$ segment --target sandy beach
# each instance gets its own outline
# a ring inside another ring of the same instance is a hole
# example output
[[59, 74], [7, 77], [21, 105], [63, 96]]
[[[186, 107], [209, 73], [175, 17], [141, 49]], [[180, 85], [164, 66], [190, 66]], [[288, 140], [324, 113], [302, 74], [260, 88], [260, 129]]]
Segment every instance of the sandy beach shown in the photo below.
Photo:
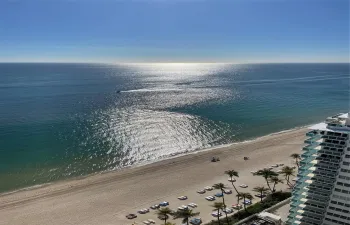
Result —
[[[199, 213], [204, 222], [216, 219], [210, 215], [212, 210], [210, 206], [214, 202], [208, 202], [204, 197], [216, 194], [218, 190], [210, 191], [202, 195], [196, 193], [196, 191], [219, 182], [225, 183], [228, 187], [232, 187], [224, 173], [225, 170], [233, 169], [239, 172], [236, 184], [247, 184], [248, 188], [237, 188], [241, 191], [255, 193], [251, 191], [254, 186], [265, 184], [263, 178], [253, 176], [250, 171], [261, 169], [277, 163], [283, 163], [287, 165], [294, 165], [293, 160], [289, 157], [291, 153], [300, 153], [302, 147], [306, 128], [294, 130], [262, 137], [252, 141], [235, 144], [225, 147], [165, 160], [147, 165], [119, 171], [95, 175], [73, 180], [59, 182], [34, 189], [0, 195], [0, 225], [38, 225], [48, 224], [53, 225], [70, 224], [74, 225], [117, 224], [131, 224], [135, 221], [139, 224], [148, 219], [154, 219], [158, 225], [162, 222], [156, 218], [152, 209], [148, 214], [140, 215], [134, 220], [128, 220], [124, 217], [129, 213], [135, 213], [140, 209], [149, 207], [162, 201], [168, 201], [172, 210], [184, 204], [195, 203], [199, 205], [193, 210]], [[234, 194], [225, 196], [228, 206], [236, 202], [236, 198]], [[221, 161], [214, 163], [209, 162], [212, 156], [220, 157]], [[182, 195], [188, 196], [188, 200], [181, 201], [176, 198]], [[287, 185], [279, 185], [277, 189], [285, 189]], [[244, 155], [251, 158], [247, 161], [243, 160]], [[175, 224], [181, 224], [181, 220], [175, 220]]]

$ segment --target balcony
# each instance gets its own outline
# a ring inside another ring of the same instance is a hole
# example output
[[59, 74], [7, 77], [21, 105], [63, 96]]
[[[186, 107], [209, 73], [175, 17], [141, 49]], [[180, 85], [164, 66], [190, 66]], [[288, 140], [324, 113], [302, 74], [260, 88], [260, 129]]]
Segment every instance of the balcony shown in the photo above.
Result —
[[311, 148], [314, 148], [310, 145], [308, 145], [302, 148], [303, 151], [307, 151]]
[[316, 206], [309, 205], [305, 205], [303, 208], [307, 210], [320, 211], [324, 211], [325, 209], [325, 207], [320, 208]]
[[313, 179], [314, 181], [314, 179], [316, 180], [320, 180], [320, 182], [329, 183], [334, 183], [336, 179], [336, 176], [325, 176], [317, 174], [316, 173]]
[[311, 193], [310, 191], [310, 194], [315, 194], [313, 195], [318, 196], [322, 195], [327, 197], [327, 199], [328, 199], [332, 191], [331, 190], [319, 189], [321, 188], [317, 189], [317, 195], [316, 192]]
[[311, 149], [310, 149], [302, 154], [301, 155], [302, 158], [307, 158], [313, 155], [313, 154], [317, 153], [318, 150], [314, 148], [313, 148]]
[[[302, 170], [304, 171], [300, 171], [297, 176], [299, 179], [304, 177], [311, 173], [313, 173], [313, 171], [307, 170]], [[306, 178], [311, 179], [309, 177]]]
[[300, 162], [301, 165], [305, 165], [309, 163], [310, 163], [316, 159], [317, 155], [315, 154], [312, 155], [302, 159]]
[[316, 135], [322, 136], [316, 131], [311, 131], [305, 134], [307, 135], [305, 136], [312, 137]]
[[306, 165], [299, 169], [299, 173], [301, 173], [305, 171], [309, 171], [310, 173], [316, 170], [317, 168], [313, 166], [315, 165], [311, 164], [310, 165]]
[[292, 198], [291, 203], [293, 205], [296, 207], [297, 207], [301, 204], [304, 204], [304, 202], [302, 202], [300, 198]]
[[296, 202], [292, 203], [289, 205], [292, 207], [297, 207], [298, 205], [298, 203]]
[[308, 180], [310, 180], [310, 177], [306, 176], [308, 175], [304, 176], [300, 175], [299, 177], [298, 175], [298, 180], [296, 182], [296, 186], [297, 184], [299, 188], [299, 185], [303, 184]]
[[315, 142], [321, 139], [323, 137], [320, 135], [315, 135], [313, 136], [308, 139], [304, 141], [305, 143], [310, 144], [313, 142]]
[[329, 196], [324, 194], [322, 196], [319, 192], [318, 194], [310, 192], [305, 192], [301, 194], [304, 195], [314, 199], [318, 199], [319, 201], [323, 201], [328, 202], [329, 198], [330, 198]]
[[327, 194], [323, 195], [317, 194], [308, 192], [307, 194], [309, 198], [318, 199], [320, 201], [328, 202], [329, 198], [330, 199], [329, 195], [325, 195]]
[[323, 141], [322, 137], [320, 140], [320, 137], [313, 137], [304, 141], [305, 144], [308, 144], [312, 146], [316, 146], [322, 143]]
[[336, 165], [340, 164], [338, 163], [343, 159], [329, 158], [331, 157], [326, 158], [328, 157], [323, 157], [319, 156], [315, 158], [317, 160], [322, 163], [326, 163], [327, 164], [332, 163]]
[[322, 214], [315, 213], [317, 212], [312, 212], [308, 210], [305, 210], [305, 207], [302, 211], [302, 209], [296, 211], [296, 214], [301, 216], [304, 217], [308, 217], [309, 215], [313, 217], [319, 217], [323, 215], [324, 211], [325, 210], [318, 210], [316, 211]]
[[[306, 201], [304, 202], [312, 203], [316, 205], [321, 206], [324, 208], [327, 206], [328, 202], [323, 199], [315, 198], [314, 198], [310, 196], [305, 196]], [[308, 204], [307, 206], [309, 206]]]
[[305, 216], [299, 221], [303, 222], [299, 225], [305, 224], [309, 224], [308, 225], [311, 223], [317, 224], [321, 224], [322, 218], [323, 220], [323, 216], [318, 216], [318, 219], [307, 217], [309, 216]]
[[290, 220], [294, 220], [295, 219], [297, 214], [295, 212], [291, 214], [289, 214], [288, 219]]

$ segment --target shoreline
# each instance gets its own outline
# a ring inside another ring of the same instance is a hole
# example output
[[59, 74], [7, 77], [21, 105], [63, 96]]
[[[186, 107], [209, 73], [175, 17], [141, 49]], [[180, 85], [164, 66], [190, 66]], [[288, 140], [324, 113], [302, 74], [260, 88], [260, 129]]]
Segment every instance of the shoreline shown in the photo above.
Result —
[[166, 160], [170, 160], [189, 155], [196, 154], [203, 152], [206, 152], [218, 149], [230, 147], [241, 144], [248, 143], [254, 141], [258, 141], [259, 139], [267, 137], [285, 133], [301, 129], [305, 129], [313, 124], [309, 124], [307, 125], [301, 126], [288, 129], [276, 132], [271, 133], [261, 136], [250, 138], [249, 139], [237, 142], [210, 147], [196, 150], [185, 153], [181, 153], [171, 156], [151, 161], [147, 161], [130, 166], [119, 169], [114, 170], [110, 170], [95, 172], [90, 174], [78, 176], [46, 183], [38, 184], [8, 191], [4, 192], [0, 192], [0, 197], [13, 194], [24, 191], [28, 191], [37, 189], [45, 187], [59, 183], [85, 179], [89, 177], [97, 176], [105, 174], [114, 173], [135, 168], [146, 166]]
[[[203, 198], [216, 192], [200, 195], [195, 192], [204, 187], [215, 183], [222, 182], [232, 188], [223, 171], [230, 169], [234, 169], [238, 171], [237, 185], [244, 183], [250, 186], [245, 189], [239, 188], [240, 191], [251, 191], [254, 186], [264, 184], [264, 180], [260, 177], [253, 176], [250, 172], [276, 163], [282, 163], [292, 166], [293, 160], [289, 157], [291, 153], [300, 152], [307, 128], [299, 128], [272, 135], [264, 136], [252, 141], [232, 145], [207, 151], [202, 151], [156, 162], [147, 165], [89, 176], [79, 179], [57, 182], [42, 187], [0, 196], [0, 217], [5, 224], [25, 225], [48, 224], [54, 225], [65, 224], [83, 225], [104, 224], [129, 224], [133, 222], [125, 218], [126, 213], [133, 213], [142, 208], [147, 208], [161, 201], [169, 201], [171, 209], [175, 209], [185, 202], [177, 199], [178, 196], [185, 195], [189, 198], [185, 204], [195, 202], [199, 206], [194, 210], [201, 213], [200, 217], [205, 221], [209, 221], [213, 218], [210, 214], [212, 209], [209, 205], [213, 204]], [[153, 219], [159, 222], [154, 213], [154, 211], [144, 215], [138, 214], [137, 223], [141, 225], [143, 220]], [[233, 194], [225, 197], [232, 205], [237, 197]], [[216, 163], [211, 163], [210, 158], [214, 155], [222, 160]], [[278, 190], [285, 189], [287, 185], [279, 185]], [[243, 160], [244, 155], [251, 158], [247, 161]]]

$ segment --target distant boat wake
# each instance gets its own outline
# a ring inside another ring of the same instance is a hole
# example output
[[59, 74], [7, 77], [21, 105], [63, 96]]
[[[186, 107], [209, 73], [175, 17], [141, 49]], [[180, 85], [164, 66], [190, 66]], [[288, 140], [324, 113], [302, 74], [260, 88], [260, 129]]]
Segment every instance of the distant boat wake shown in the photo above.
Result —
[[135, 89], [131, 90], [119, 91], [122, 92], [126, 93], [129, 92], [168, 92], [181, 91], [184, 89], [176, 88], [152, 88], [150, 89]]

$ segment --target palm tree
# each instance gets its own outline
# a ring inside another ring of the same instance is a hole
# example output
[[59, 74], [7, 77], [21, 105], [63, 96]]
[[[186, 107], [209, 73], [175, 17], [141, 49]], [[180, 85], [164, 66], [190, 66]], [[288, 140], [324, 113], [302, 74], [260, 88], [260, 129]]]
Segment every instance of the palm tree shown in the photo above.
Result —
[[[225, 175], [226, 174], [230, 177], [231, 183], [235, 190], [237, 194], [238, 196], [239, 194], [239, 193], [237, 189], [234, 184], [233, 177], [239, 177], [238, 172], [234, 170], [227, 170], [229, 171], [225, 171]], [[238, 198], [237, 202], [238, 200], [237, 204], [239, 204], [239, 198]]]
[[282, 169], [281, 175], [282, 173], [285, 177], [286, 182], [287, 180], [287, 186], [288, 184], [291, 188], [292, 185], [290, 181], [289, 182], [290, 176], [294, 176], [294, 170], [293, 168], [288, 166], [284, 166]]
[[269, 189], [271, 190], [272, 193], [273, 191], [273, 190], [270, 185], [269, 180], [271, 177], [278, 176], [278, 174], [276, 172], [272, 171], [269, 169], [265, 169], [257, 171], [256, 175], [258, 176], [262, 176], [265, 180]]
[[214, 184], [213, 187], [214, 189], [218, 189], [221, 190], [222, 194], [223, 205], [226, 207], [224, 196], [224, 189], [228, 188], [222, 183], [216, 183], [218, 184]]
[[186, 208], [188, 209], [180, 210], [176, 211], [173, 215], [174, 219], [181, 218], [182, 218], [182, 223], [187, 223], [185, 224], [189, 225], [189, 218], [194, 217], [200, 214], [201, 213], [197, 212], [196, 213], [192, 211], [193, 210]]
[[300, 166], [300, 163], [299, 162], [301, 158], [300, 154], [296, 153], [294, 153], [289, 156], [291, 157], [296, 160], [295, 161], [295, 162], [299, 170]]
[[[220, 219], [219, 212], [220, 214], [220, 209], [223, 209], [225, 207], [223, 203], [219, 202], [215, 202], [214, 205], [212, 205], [213, 208], [217, 210], [217, 214], [218, 224], [220, 225], [221, 223], [220, 224]], [[227, 214], [225, 212], [227, 221], [228, 222]]]
[[269, 189], [263, 186], [257, 186], [253, 188], [253, 191], [259, 193], [260, 195], [261, 203], [263, 198], [264, 193], [265, 195]]
[[281, 183], [283, 184], [283, 180], [282, 180], [277, 176], [273, 176], [271, 177], [270, 178], [270, 182], [274, 184], [273, 187], [272, 192], [274, 193], [276, 191], [275, 188], [276, 184]]
[[170, 214], [171, 216], [173, 213], [173, 212], [170, 208], [166, 207], [165, 208], [161, 208], [156, 211], [156, 213], [159, 217], [163, 217], [165, 222], [165, 225], [168, 223], [166, 222]]
[[[247, 200], [252, 200], [253, 198], [253, 196], [249, 193], [240, 193], [240, 197], [243, 198], [243, 203], [244, 203], [245, 203], [246, 200], [249, 199]], [[246, 204], [244, 204], [243, 204], [244, 206], [245, 211], [248, 212], [246, 208]]]

